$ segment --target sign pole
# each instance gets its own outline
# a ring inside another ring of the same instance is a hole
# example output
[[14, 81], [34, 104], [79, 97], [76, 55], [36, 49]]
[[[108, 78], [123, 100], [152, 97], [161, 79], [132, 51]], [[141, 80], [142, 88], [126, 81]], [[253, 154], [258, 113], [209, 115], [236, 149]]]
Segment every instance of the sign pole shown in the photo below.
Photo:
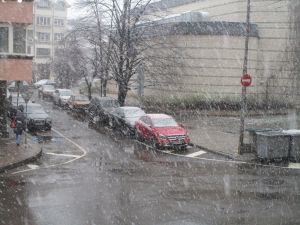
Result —
[[[246, 86], [243, 85], [242, 90], [241, 106], [240, 125], [240, 133], [238, 150], [238, 154], [242, 154], [243, 149], [244, 145], [244, 127], [245, 119], [247, 108], [247, 101], [246, 96], [247, 92], [246, 90]], [[247, 10], [246, 25], [246, 29], [245, 48], [244, 60], [243, 69], [243, 75], [245, 75], [247, 74], [248, 66], [248, 56], [249, 46], [250, 26], [250, 12], [251, 8], [250, 4], [250, 0], [247, 0]]]

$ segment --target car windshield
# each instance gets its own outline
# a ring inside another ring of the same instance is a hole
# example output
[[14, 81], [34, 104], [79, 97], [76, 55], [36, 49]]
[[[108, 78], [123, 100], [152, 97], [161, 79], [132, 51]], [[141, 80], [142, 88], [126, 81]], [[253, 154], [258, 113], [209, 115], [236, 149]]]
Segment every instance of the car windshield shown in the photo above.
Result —
[[72, 91], [69, 91], [65, 90], [67, 91], [62, 91], [58, 92], [60, 93], [60, 96], [67, 96], [65, 97], [70, 96], [72, 95]]
[[102, 107], [107, 108], [118, 107], [119, 105], [118, 101], [114, 100], [100, 100], [100, 103]]
[[49, 91], [54, 91], [55, 90], [54, 86], [50, 85], [44, 85], [44, 90]]
[[21, 103], [25, 103], [25, 101], [22, 97], [16, 98], [18, 97], [13, 97], [12, 99], [12, 103], [18, 103], [16, 102]]
[[176, 121], [172, 118], [152, 118], [152, 122], [154, 127], [177, 127], [178, 125]]
[[83, 95], [79, 95], [81, 96], [75, 96], [75, 101], [89, 101], [88, 97]]
[[131, 118], [140, 117], [144, 115], [146, 113], [143, 110], [134, 108], [128, 108], [124, 110], [125, 117], [127, 118]]
[[[45, 114], [45, 112], [42, 106], [40, 105], [29, 105], [31, 104], [27, 105], [27, 113], [30, 114]], [[24, 111], [26, 111], [26, 108], [24, 108]]]

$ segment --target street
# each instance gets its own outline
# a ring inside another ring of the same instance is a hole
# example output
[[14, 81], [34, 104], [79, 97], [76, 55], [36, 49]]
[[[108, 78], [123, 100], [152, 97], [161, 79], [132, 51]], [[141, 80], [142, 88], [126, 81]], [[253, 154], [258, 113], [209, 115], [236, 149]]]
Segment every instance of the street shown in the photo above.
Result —
[[[155, 151], [146, 145], [122, 136], [107, 129], [100, 132], [89, 128], [87, 122], [75, 119], [66, 112], [58, 108], [53, 108], [51, 102], [40, 102], [49, 113], [53, 120], [52, 138], [43, 142], [43, 155], [36, 163], [28, 164], [0, 175], [0, 224], [11, 225], [84, 225], [105, 224], [144, 225], [154, 224], [159, 225], [226, 224], [230, 225], [247, 224], [300, 224], [298, 213], [300, 209], [300, 199], [299, 192], [300, 182], [298, 178], [300, 171], [272, 166], [262, 166], [254, 164], [233, 161], [192, 147], [186, 152], [169, 152]], [[39, 141], [36, 137], [32, 136], [32, 141]]]

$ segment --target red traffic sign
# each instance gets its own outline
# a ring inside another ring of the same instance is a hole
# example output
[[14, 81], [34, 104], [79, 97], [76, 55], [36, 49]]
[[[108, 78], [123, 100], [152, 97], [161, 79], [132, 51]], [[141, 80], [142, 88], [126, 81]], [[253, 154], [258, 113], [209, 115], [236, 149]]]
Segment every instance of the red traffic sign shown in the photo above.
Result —
[[241, 85], [245, 87], [246, 87], [250, 86], [252, 82], [252, 78], [250, 74], [244, 74], [241, 78]]

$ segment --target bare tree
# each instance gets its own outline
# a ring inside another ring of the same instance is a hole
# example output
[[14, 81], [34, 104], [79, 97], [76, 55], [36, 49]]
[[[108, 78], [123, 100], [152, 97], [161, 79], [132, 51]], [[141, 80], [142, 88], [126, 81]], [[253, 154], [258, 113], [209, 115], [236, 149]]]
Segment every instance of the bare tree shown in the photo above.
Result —
[[55, 56], [53, 61], [51, 65], [52, 66], [52, 70], [55, 74], [56, 79], [60, 87], [69, 88], [76, 82], [81, 78], [79, 67], [81, 59], [83, 58], [81, 49], [75, 32], [70, 32], [61, 42], [58, 48], [55, 49]]
[[[160, 29], [165, 28], [156, 29], [152, 29], [157, 25], [146, 20], [144, 16], [147, 8], [151, 0], [113, 0], [109, 1], [101, 0], [80, 0], [79, 4], [81, 8], [86, 7], [87, 16], [82, 19], [83, 25], [80, 29], [83, 33], [90, 46], [94, 47], [97, 54], [98, 66], [97, 75], [103, 82], [105, 88], [107, 80], [112, 79], [118, 84], [118, 100], [120, 105], [124, 105], [126, 97], [132, 83], [136, 81], [135, 76], [141, 63], [146, 66], [146, 71], [154, 71], [148, 68], [152, 65], [164, 64], [166, 68], [172, 69], [170, 61], [174, 60], [166, 55], [175, 54], [164, 41], [167, 39], [155, 38], [151, 35], [152, 31], [156, 32], [156, 36], [159, 36]], [[163, 46], [164, 52], [161, 56], [163, 60], [153, 55], [153, 51], [158, 52]]]

